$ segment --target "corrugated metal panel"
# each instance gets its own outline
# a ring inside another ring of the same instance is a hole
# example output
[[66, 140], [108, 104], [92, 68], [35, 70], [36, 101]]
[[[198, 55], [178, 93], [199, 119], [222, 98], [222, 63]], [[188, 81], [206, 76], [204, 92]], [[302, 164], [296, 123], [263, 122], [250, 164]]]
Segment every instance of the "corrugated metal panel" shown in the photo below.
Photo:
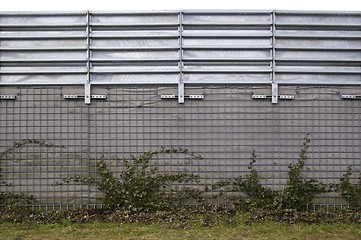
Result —
[[277, 81], [282, 84], [306, 83], [313, 84], [360, 84], [361, 78], [361, 70], [360, 66], [361, 58], [361, 37], [360, 33], [361, 25], [361, 17], [360, 13], [316, 13], [308, 12], [300, 13], [276, 12], [276, 59], [277, 65], [275, 69], [277, 77]]
[[1, 84], [84, 84], [89, 73], [92, 84], [177, 84], [181, 73], [185, 84], [254, 84], [267, 84], [275, 81], [281, 84], [360, 84], [361, 41], [360, 28], [361, 13], [335, 12], [233, 11], [184, 11], [180, 12], [171, 11], [167, 12], [131, 12], [27, 13], [0, 13]]
[[79, 13], [64, 13], [60, 14], [44, 13], [26, 13], [10, 14], [2, 13], [0, 16], [0, 64], [1, 68], [0, 75], [0, 84], [83, 84], [87, 70], [85, 65], [86, 53], [86, 31], [85, 14]]

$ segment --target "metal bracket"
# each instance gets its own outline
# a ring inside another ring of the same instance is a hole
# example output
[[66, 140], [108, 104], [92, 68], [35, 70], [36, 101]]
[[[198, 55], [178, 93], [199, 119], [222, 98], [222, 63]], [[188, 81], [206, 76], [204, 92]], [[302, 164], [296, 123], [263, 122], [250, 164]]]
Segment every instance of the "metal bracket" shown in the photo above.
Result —
[[[183, 98], [191, 99], [200, 100], [204, 99], [204, 95], [189, 95], [187, 96], [183, 96]], [[179, 96], [175, 95], [161, 95], [161, 99], [176, 99], [178, 98], [179, 100]]]
[[[82, 99], [87, 97], [80, 95], [79, 95], [63, 95], [63, 98], [66, 99]], [[91, 95], [90, 98], [93, 99], [101, 99], [105, 100], [107, 98], [106, 95]]]
[[183, 104], [184, 102], [184, 97], [185, 99], [184, 92], [184, 84], [183, 79], [180, 79], [179, 83], [178, 84], [178, 103], [179, 103]]
[[[253, 96], [252, 94], [252, 99], [271, 99], [271, 97], [273, 101], [274, 96], [268, 95], [258, 95], [254, 94]], [[294, 100], [295, 98], [295, 96], [293, 95], [279, 95], [278, 94], [277, 99], [288, 100]]]
[[186, 96], [186, 98], [193, 99], [204, 99], [204, 95], [188, 95], [190, 96]]
[[0, 100], [15, 100], [16, 98], [16, 96], [14, 95], [0, 95]]
[[277, 104], [278, 102], [278, 84], [275, 82], [273, 82], [272, 85], [272, 104]]
[[347, 94], [349, 95], [342, 95], [341, 97], [342, 99], [351, 100], [361, 100], [361, 95], [353, 95]]
[[91, 85], [90, 83], [86, 83], [85, 86], [84, 93], [85, 97], [84, 98], [85, 104], [90, 104], [91, 102]]

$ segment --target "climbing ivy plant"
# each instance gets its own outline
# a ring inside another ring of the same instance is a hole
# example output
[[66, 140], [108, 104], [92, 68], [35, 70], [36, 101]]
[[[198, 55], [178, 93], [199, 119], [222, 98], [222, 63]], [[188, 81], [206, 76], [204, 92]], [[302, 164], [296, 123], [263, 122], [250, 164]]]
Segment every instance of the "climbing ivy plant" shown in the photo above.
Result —
[[68, 183], [73, 181], [85, 184], [95, 185], [100, 191], [104, 193], [104, 203], [111, 207], [119, 207], [134, 211], [144, 211], [165, 210], [170, 209], [175, 205], [180, 205], [190, 199], [201, 201], [203, 200], [202, 191], [197, 188], [187, 187], [187, 185], [191, 185], [199, 182], [199, 177], [188, 173], [162, 173], [158, 171], [157, 167], [150, 165], [150, 161], [154, 156], [162, 153], [179, 154], [184, 154], [189, 155], [193, 159], [202, 158], [190, 152], [186, 149], [180, 148], [172, 148], [168, 149], [162, 148], [158, 150], [146, 152], [138, 156], [132, 156], [131, 159], [124, 159], [122, 169], [118, 177], [110, 171], [104, 160], [97, 162], [98, 178], [76, 176], [78, 177], [64, 179]]
[[305, 210], [308, 205], [312, 204], [317, 194], [328, 192], [326, 185], [315, 179], [309, 179], [304, 176], [305, 172], [305, 164], [308, 158], [308, 150], [310, 142], [308, 135], [304, 139], [302, 148], [299, 154], [299, 157], [296, 163], [289, 165], [288, 178], [287, 183], [283, 191], [279, 192], [263, 186], [260, 182], [260, 175], [254, 167], [257, 157], [255, 151], [252, 154], [250, 164], [248, 168], [249, 172], [245, 177], [240, 176], [234, 180], [232, 184], [235, 188], [235, 190], [245, 194], [236, 200], [236, 204], [242, 209], [248, 210], [253, 208], [272, 209], [284, 209]]
[[[10, 206], [14, 205], [29, 204], [31, 203], [36, 199], [32, 196], [28, 196], [24, 194], [20, 193], [4, 192], [0, 192], [0, 206]], [[19, 141], [15, 141], [12, 146], [4, 150], [0, 153], [0, 160], [8, 154], [12, 152], [16, 149], [18, 149], [26, 145], [27, 145], [31, 144], [49, 148], [53, 147], [58, 148], [65, 148], [65, 146], [59, 145], [55, 145], [54, 143], [48, 142], [44, 140], [32, 139], [26, 139]], [[3, 180], [2, 170], [0, 166], [0, 185], [5, 185], [9, 184], [7, 183]]]
[[351, 178], [352, 174], [352, 167], [350, 166], [349, 165], [346, 171], [343, 175], [340, 180], [340, 184], [339, 184], [337, 189], [340, 191], [342, 197], [350, 204], [352, 208], [356, 209], [360, 209], [361, 207], [361, 174], [358, 178], [358, 181], [355, 183], [353, 183]]
[[305, 164], [308, 158], [308, 150], [310, 142], [308, 135], [304, 138], [303, 147], [300, 152], [298, 160], [296, 164], [289, 164], [288, 180], [285, 188], [282, 194], [282, 199], [281, 203], [283, 208], [290, 209], [305, 210], [308, 205], [312, 204], [317, 194], [319, 194], [327, 192], [326, 185], [316, 179], [309, 179], [304, 176], [304, 170]]
[[271, 190], [271, 189], [263, 186], [260, 182], [260, 177], [258, 171], [253, 167], [256, 162], [257, 155], [253, 150], [250, 163], [248, 167], [249, 173], [244, 177], [240, 176], [233, 180], [234, 191], [239, 192], [245, 194], [245, 196], [241, 196], [240, 198], [236, 200], [235, 204], [242, 209], [247, 210], [254, 208], [266, 208], [272, 204], [277, 194], [278, 193]]

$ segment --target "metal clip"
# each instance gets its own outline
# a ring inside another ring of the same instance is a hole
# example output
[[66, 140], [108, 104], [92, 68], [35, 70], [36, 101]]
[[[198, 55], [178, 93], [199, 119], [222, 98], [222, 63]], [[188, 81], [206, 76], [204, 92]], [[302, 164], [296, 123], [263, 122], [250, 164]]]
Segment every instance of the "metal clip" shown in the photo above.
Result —
[[191, 99], [204, 99], [204, 95], [189, 95], [188, 98]]
[[349, 95], [342, 95], [341, 97], [342, 99], [351, 100], [361, 100], [361, 95], [353, 95], [347, 94]]
[[0, 100], [15, 100], [16, 98], [16, 96], [14, 95], [0, 95]]
[[[85, 97], [86, 96], [78, 95], [63, 95], [63, 98], [66, 99], [84, 99]], [[91, 97], [90, 95], [91, 99], [105, 99], [107, 98], [106, 95], [91, 95]]]
[[161, 99], [175, 99], [176, 97], [176, 95], [161, 95]]
[[[204, 99], [204, 95], [187, 95], [189, 96], [184, 96], [184, 98], [191, 99], [200, 100]], [[176, 95], [161, 95], [161, 99], [176, 99], [179, 97]]]
[[[269, 95], [254, 95], [256, 94], [252, 95], [252, 99], [272, 99], [273, 96]], [[278, 95], [278, 99], [287, 100], [294, 100], [295, 98], [295, 96], [293, 95]]]

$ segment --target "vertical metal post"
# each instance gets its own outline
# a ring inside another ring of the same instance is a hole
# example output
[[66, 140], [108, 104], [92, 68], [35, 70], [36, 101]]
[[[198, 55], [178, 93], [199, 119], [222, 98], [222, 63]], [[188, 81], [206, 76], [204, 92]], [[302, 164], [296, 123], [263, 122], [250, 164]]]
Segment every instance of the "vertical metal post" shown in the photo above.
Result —
[[[1, 61], [2, 57], [2, 53], [1, 55], [2, 51], [0, 49], [0, 59]], [[0, 84], [1, 82], [2, 74], [0, 74]], [[1, 64], [2, 62], [0, 61], [0, 70], [1, 72]], [[1, 46], [2, 42], [0, 40], [0, 47], [1, 49]], [[1, 34], [1, 30], [2, 30], [0, 27], [0, 32]]]
[[86, 32], [87, 36], [86, 40], [87, 48], [86, 52], [87, 58], [86, 66], [87, 70], [87, 76], [85, 85], [84, 94], [85, 104], [90, 104], [91, 102], [91, 75], [90, 71], [91, 67], [90, 56], [91, 58], [90, 46], [91, 42], [90, 41], [90, 34], [91, 30], [90, 25], [90, 15], [89, 11], [87, 11], [86, 18]]
[[183, 39], [182, 35], [183, 31], [183, 13], [184, 12], [180, 11], [178, 13], [178, 18], [179, 26], [178, 24], [179, 40], [179, 60], [178, 65], [179, 69], [179, 73], [178, 92], [178, 103], [184, 103], [184, 90], [183, 71]]
[[272, 78], [271, 76], [272, 82], [272, 102], [273, 104], [277, 104], [278, 102], [278, 84], [276, 80], [275, 73], [275, 69], [276, 65], [275, 60], [275, 46], [276, 42], [275, 31], [275, 22], [276, 18], [275, 11], [272, 11], [271, 20], [272, 18], [272, 24], [271, 28], [272, 32], [272, 66], [271, 64], [272, 70]]

